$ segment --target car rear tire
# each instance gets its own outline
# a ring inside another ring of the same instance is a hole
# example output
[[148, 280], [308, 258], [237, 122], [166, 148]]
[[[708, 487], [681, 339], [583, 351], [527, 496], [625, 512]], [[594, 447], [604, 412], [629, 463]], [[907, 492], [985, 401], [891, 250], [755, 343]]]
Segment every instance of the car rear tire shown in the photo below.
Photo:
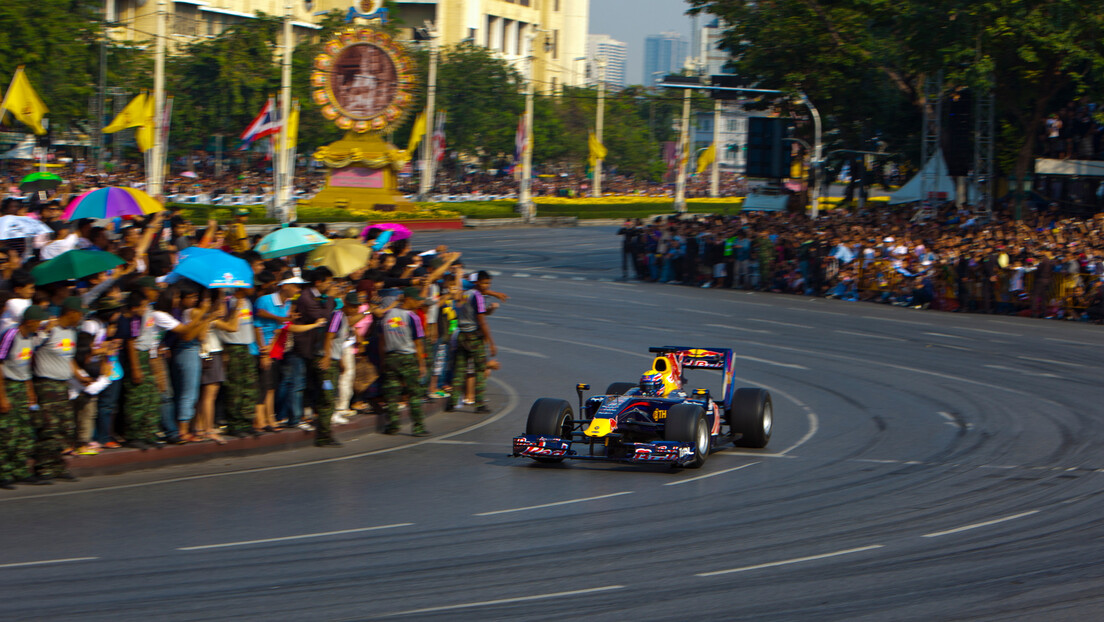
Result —
[[769, 392], [759, 388], [743, 388], [737, 390], [733, 398], [732, 406], [728, 415], [728, 421], [731, 431], [741, 435], [739, 439], [734, 441], [734, 445], [744, 447], [763, 448], [768, 445], [773, 429], [773, 409], [772, 400]]
[[[527, 420], [526, 435], [552, 436], [570, 440], [574, 424], [573, 411], [570, 404], [565, 400], [553, 398], [540, 398], [533, 403]], [[565, 459], [561, 457], [544, 458], [540, 457], [533, 457], [537, 462], [546, 463], [560, 463]]]
[[694, 459], [685, 466], [692, 468], [700, 468], [705, 462], [711, 448], [711, 436], [704, 410], [699, 406], [691, 404], [678, 404], [669, 409], [666, 417], [664, 437], [666, 441], [687, 442], [694, 444]]
[[609, 385], [606, 391], [605, 395], [623, 395], [629, 390], [637, 387], [637, 383], [627, 382], [614, 382]]

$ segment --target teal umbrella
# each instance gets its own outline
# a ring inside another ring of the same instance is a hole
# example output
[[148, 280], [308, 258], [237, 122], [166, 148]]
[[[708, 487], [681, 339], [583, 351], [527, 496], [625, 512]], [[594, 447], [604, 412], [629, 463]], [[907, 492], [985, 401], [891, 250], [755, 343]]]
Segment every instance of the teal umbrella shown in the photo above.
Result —
[[306, 253], [329, 242], [326, 237], [311, 229], [303, 227], [283, 227], [265, 236], [257, 245], [255, 249], [263, 258], [268, 259]]
[[31, 273], [35, 280], [36, 285], [41, 285], [63, 281], [76, 280], [91, 275], [109, 270], [123, 264], [123, 260], [112, 253], [95, 250], [70, 250], [50, 260], [44, 262], [32, 268]]

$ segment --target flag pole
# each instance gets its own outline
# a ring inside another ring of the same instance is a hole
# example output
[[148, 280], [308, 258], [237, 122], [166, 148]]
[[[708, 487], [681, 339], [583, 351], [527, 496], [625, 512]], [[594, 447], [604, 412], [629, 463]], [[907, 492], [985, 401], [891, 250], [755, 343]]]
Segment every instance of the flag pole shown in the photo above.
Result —
[[[603, 55], [598, 57], [597, 61], [598, 71], [598, 90], [597, 105], [596, 128], [596, 138], [598, 143], [604, 145], [603, 139], [604, 121], [605, 95], [605, 79], [606, 57]], [[602, 197], [602, 176], [604, 159], [599, 157], [596, 161], [593, 173], [593, 197]]]
[[288, 0], [285, 4], [285, 11], [283, 27], [283, 50], [280, 105], [281, 103], [279, 152], [273, 162], [275, 185], [273, 202], [276, 216], [284, 223], [289, 222], [289, 208], [292, 180], [288, 174], [289, 168], [288, 156], [290, 152], [288, 125], [291, 108], [291, 71], [293, 50], [292, 3]]
[[[428, 72], [427, 99], [424, 115], [427, 131], [430, 123], [433, 123], [434, 135], [436, 131], [435, 113], [437, 72], [439, 60], [438, 39], [438, 31], [436, 25], [426, 21], [426, 26], [429, 36], [429, 48], [430, 59]], [[427, 202], [429, 193], [432, 188], [432, 168], [431, 161], [434, 151], [429, 144], [433, 139], [431, 133], [430, 140], [423, 140], [422, 159], [422, 169], [419, 181], [418, 200]], [[442, 6], [440, 13], [445, 13]]]
[[536, 25], [531, 25], [527, 34], [528, 46], [525, 111], [525, 143], [522, 154], [522, 177], [519, 190], [519, 210], [524, 221], [530, 223], [534, 222], [535, 216], [531, 195], [532, 159], [532, 148], [534, 81], [535, 54], [534, 43], [538, 33]]
[[157, 18], [155, 50], [154, 85], [154, 126], [152, 166], [147, 169], [147, 189], [150, 195], [155, 197], [162, 194], [162, 167], [164, 147], [162, 133], [164, 101], [166, 18], [166, 0], [157, 0]]

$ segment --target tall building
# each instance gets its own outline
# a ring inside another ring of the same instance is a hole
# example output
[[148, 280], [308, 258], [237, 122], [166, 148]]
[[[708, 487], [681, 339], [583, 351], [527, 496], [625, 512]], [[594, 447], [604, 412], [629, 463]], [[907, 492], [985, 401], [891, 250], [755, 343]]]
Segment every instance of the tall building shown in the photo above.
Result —
[[[426, 20], [437, 24], [443, 45], [454, 45], [466, 39], [489, 48], [525, 73], [524, 61], [528, 57], [527, 34], [534, 33], [534, 75], [539, 91], [554, 92], [565, 84], [583, 84], [584, 78], [574, 59], [585, 56], [590, 0], [399, 0], [395, 3], [397, 15], [409, 27], [421, 27]], [[166, 0], [167, 26], [170, 52], [194, 41], [216, 36], [229, 27], [254, 19], [257, 11], [278, 17], [284, 14], [286, 0]], [[111, 34], [119, 40], [149, 41], [156, 32], [157, 0], [106, 0], [109, 20], [121, 23]], [[292, 0], [294, 34], [300, 39], [318, 34], [316, 13], [337, 10], [345, 14], [354, 0], [313, 0], [309, 11], [304, 0]]]
[[605, 59], [605, 80], [608, 87], [617, 89], [626, 87], [627, 60], [628, 56], [626, 44], [607, 35], [601, 34], [590, 34], [587, 39], [586, 62], [586, 84], [594, 84], [599, 75], [598, 66], [599, 59]]
[[666, 32], [646, 37], [645, 44], [644, 73], [641, 82], [646, 85], [651, 85], [667, 74], [680, 72], [683, 68], [688, 55], [688, 44], [683, 35], [677, 32]]
[[719, 18], [714, 18], [701, 28], [697, 37], [699, 44], [699, 48], [695, 53], [706, 76], [725, 73], [733, 73], [733, 71], [725, 66], [731, 58], [728, 52], [719, 48], [725, 31], [728, 27], [727, 23]]
[[582, 85], [586, 79], [575, 60], [586, 55], [589, 14], [589, 0], [397, 0], [396, 5], [400, 16], [407, 25], [420, 27], [427, 21], [437, 24], [443, 45], [452, 45], [464, 40], [489, 48], [525, 73], [525, 60], [528, 56], [527, 35], [536, 32], [533, 43], [534, 75], [539, 92], [556, 92], [564, 85]]

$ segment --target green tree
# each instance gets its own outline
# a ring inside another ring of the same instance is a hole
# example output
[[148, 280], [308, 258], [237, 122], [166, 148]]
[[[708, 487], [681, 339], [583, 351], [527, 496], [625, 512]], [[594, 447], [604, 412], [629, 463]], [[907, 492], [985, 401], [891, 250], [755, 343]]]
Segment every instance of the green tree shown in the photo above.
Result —
[[437, 108], [447, 111], [446, 131], [449, 148], [466, 155], [477, 157], [485, 164], [499, 154], [513, 153], [517, 118], [524, 110], [523, 81], [518, 72], [486, 48], [466, 42], [443, 49], [438, 73]]
[[86, 118], [89, 98], [94, 92], [98, 69], [99, 35], [102, 29], [99, 13], [103, 3], [96, 0], [6, 0], [0, 3], [0, 78], [5, 90], [16, 67], [23, 65], [30, 81], [50, 111], [48, 117], [53, 128], [63, 128], [69, 124]]

